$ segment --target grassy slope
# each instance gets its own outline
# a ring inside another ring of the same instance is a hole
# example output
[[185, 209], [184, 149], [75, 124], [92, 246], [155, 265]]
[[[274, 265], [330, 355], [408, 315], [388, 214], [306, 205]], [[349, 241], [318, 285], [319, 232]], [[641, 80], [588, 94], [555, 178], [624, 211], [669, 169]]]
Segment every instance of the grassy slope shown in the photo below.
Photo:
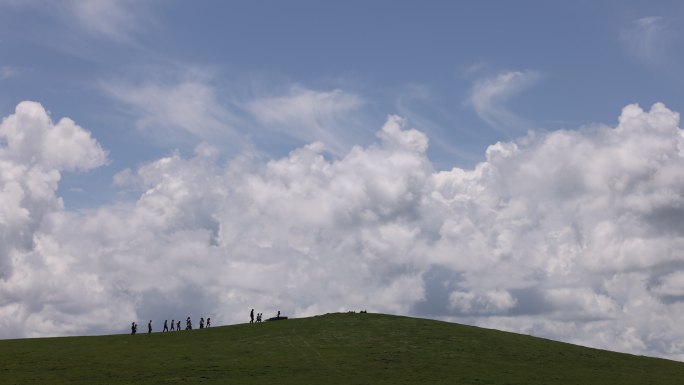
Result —
[[436, 321], [375, 314], [333, 314], [323, 316], [251, 325], [247, 324], [186, 332], [88, 337], [50, 338], [0, 341], [0, 384], [228, 384], [498, 384], [601, 384], [661, 384], [684, 384], [684, 363], [596, 350], [532, 337]]

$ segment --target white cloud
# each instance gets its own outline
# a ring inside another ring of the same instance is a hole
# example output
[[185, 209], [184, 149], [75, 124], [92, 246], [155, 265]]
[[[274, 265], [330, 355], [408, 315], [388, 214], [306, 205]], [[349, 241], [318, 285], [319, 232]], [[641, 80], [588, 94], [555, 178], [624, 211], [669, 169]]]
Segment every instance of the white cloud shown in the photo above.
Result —
[[[0, 332], [4, 336], [65, 334], [124, 331], [132, 320], [153, 319], [157, 326], [166, 318], [211, 316], [216, 324], [244, 322], [251, 307], [268, 316], [280, 309], [286, 315], [298, 316], [351, 309], [420, 315], [461, 321], [633, 353], [683, 358], [684, 334], [679, 326], [684, 310], [681, 251], [684, 245], [684, 141], [677, 114], [657, 103], [648, 112], [633, 104], [623, 108], [617, 127], [600, 126], [531, 135], [516, 142], [498, 143], [487, 149], [486, 160], [474, 168], [435, 172], [426, 154], [428, 139], [422, 132], [408, 128], [404, 120], [391, 115], [378, 135], [379, 143], [365, 147], [356, 146], [338, 159], [325, 158], [321, 143], [308, 144], [266, 164], [246, 153], [222, 165], [211, 146], [201, 145], [190, 159], [174, 154], [118, 175], [118, 184], [139, 189], [139, 200], [76, 213], [63, 211], [54, 193], [59, 176], [49, 172], [33, 175], [28, 171], [32, 164], [56, 164], [66, 168], [74, 164], [70, 157], [25, 156], [35, 151], [12, 133], [22, 156], [3, 153], [1, 170], [3, 211], [0, 233], [10, 243], [3, 266], [12, 266], [0, 282]], [[74, 134], [73, 140], [88, 147], [87, 141]], [[47, 121], [39, 116], [20, 121]]]
[[50, 117], [40, 104], [33, 102], [22, 102], [16, 108], [15, 114], [9, 116], [3, 119], [0, 134], [7, 144], [2, 150], [3, 157], [23, 165], [30, 165], [39, 167], [43, 169], [68, 170], [88, 170], [106, 163], [106, 154], [89, 133], [77, 125], [70, 118], [62, 118], [56, 125], [52, 122]]
[[508, 108], [507, 103], [510, 98], [514, 96], [537, 83], [541, 78], [541, 74], [535, 71], [507, 71], [502, 72], [495, 76], [478, 80], [474, 85], [471, 90], [468, 102], [473, 108], [479, 117], [491, 126], [496, 128], [515, 129], [525, 128], [526, 125], [523, 119], [518, 116]]
[[341, 157], [363, 136], [373, 137], [354, 119], [363, 103], [360, 97], [340, 90], [318, 91], [295, 86], [290, 89], [290, 93], [284, 96], [268, 97], [257, 96], [248, 100], [240, 100], [222, 95], [212, 83], [213, 75], [208, 71], [195, 68], [189, 68], [166, 77], [160, 76], [137, 83], [116, 81], [102, 82], [102, 89], [109, 96], [125, 104], [136, 119], [136, 126], [158, 140], [166, 142], [179, 142], [190, 139], [199, 142], [221, 143], [222, 147], [231, 146], [237, 152], [250, 149], [253, 142], [262, 143], [285, 138], [299, 144], [319, 142], [324, 145], [326, 151]]
[[6, 66], [0, 66], [0, 80], [3, 80], [13, 78], [17, 76], [19, 72], [16, 67]]
[[67, 28], [75, 28], [81, 36], [86, 36], [109, 40], [121, 43], [134, 43], [134, 36], [156, 24], [154, 14], [150, 11], [151, 1], [113, 0], [68, 0], [57, 2], [47, 2], [39, 0], [5, 0], [0, 2], [0, 6], [43, 13], [50, 17], [54, 17]]
[[240, 142], [240, 133], [231, 123], [236, 120], [229, 108], [219, 101], [215, 88], [210, 85], [211, 76], [205, 70], [189, 69], [173, 79], [152, 79], [137, 83], [108, 82], [101, 84], [104, 92], [115, 99], [124, 103], [129, 107], [136, 118], [136, 124], [138, 128], [160, 141], [179, 141], [188, 136], [200, 141], [213, 141], [219, 138]]
[[282, 96], [259, 98], [247, 103], [247, 109], [254, 114], [257, 120], [274, 131], [305, 142], [319, 141], [325, 144], [329, 150], [338, 155], [343, 155], [354, 143], [358, 136], [351, 125], [353, 121], [349, 117], [363, 105], [363, 100], [357, 95], [344, 92], [340, 90], [324, 91], [316, 91], [300, 87], [292, 87], [288, 95]]
[[665, 19], [660, 16], [650, 16], [641, 18], [634, 20], [630, 28], [622, 32], [622, 37], [623, 41], [631, 52], [642, 60], [649, 61], [653, 60], [663, 52], [660, 52], [665, 27]]
[[660, 278], [658, 283], [652, 287], [653, 292], [661, 296], [670, 296], [679, 299], [684, 298], [684, 271], [676, 271]]
[[679, 67], [677, 64], [677, 60], [672, 53], [677, 51], [676, 46], [680, 44], [678, 32], [671, 25], [671, 21], [667, 17], [659, 16], [649, 16], [636, 19], [621, 31], [620, 38], [627, 52], [633, 57], [649, 67], [663, 71], [672, 75], [678, 73]]
[[125, 41], [130, 39], [131, 34], [144, 28], [144, 26], [154, 22], [143, 2], [126, 0], [92, 0], [86, 1], [74, 0], [68, 3], [70, 10], [80, 24], [88, 31], [93, 32], [103, 37], [117, 41]]
[[[86, 214], [55, 212], [23, 254], [16, 271], [3, 285], [7, 298], [23, 298], [20, 304], [10, 301], [2, 313], [13, 315], [13, 323], [5, 328], [15, 334], [22, 324], [27, 325], [23, 335], [109, 330], [109, 325], [96, 324], [104, 319], [123, 327], [136, 317], [210, 314], [218, 322], [240, 322], [242, 310], [251, 305], [272, 313], [279, 309], [292, 315], [366, 307], [393, 312], [407, 312], [413, 302], [422, 298], [420, 270], [404, 270], [403, 266], [412, 263], [408, 255], [390, 264], [384, 263], [397, 243], [411, 249], [420, 232], [418, 226], [387, 223], [388, 219], [415, 216], [413, 207], [420, 194], [421, 179], [430, 178], [430, 168], [424, 156], [426, 138], [416, 130], [400, 131], [397, 118], [392, 118], [383, 132], [384, 143], [368, 149], [356, 148], [342, 160], [332, 163], [322, 158], [320, 145], [312, 145], [296, 150], [286, 158], [259, 165], [239, 157], [225, 169], [216, 165], [210, 147], [200, 146], [195, 157], [187, 160], [175, 154], [121, 175], [121, 183], [135, 180], [143, 192], [136, 203], [102, 208]], [[364, 171], [358, 166], [370, 164], [374, 168]], [[70, 326], [66, 322], [70, 317], [79, 320]], [[87, 293], [87, 298], [80, 298], [78, 293]]]
[[505, 313], [511, 309], [516, 305], [516, 301], [510, 293], [504, 290], [490, 290], [481, 292], [471, 291], [453, 291], [449, 296], [451, 308], [457, 312], [470, 315], [497, 314]]
[[57, 124], [53, 123], [48, 114], [39, 103], [31, 102], [22, 102], [16, 108], [15, 113], [3, 119], [0, 125], [0, 140], [3, 144], [0, 148], [0, 199], [3, 203], [0, 207], [0, 236], [2, 240], [0, 248], [0, 278], [9, 278], [20, 260], [20, 253], [33, 249], [36, 232], [52, 214], [62, 209], [62, 200], [55, 195], [62, 171], [88, 170], [106, 163], [106, 153], [87, 131], [78, 126], [70, 118], [62, 118]]

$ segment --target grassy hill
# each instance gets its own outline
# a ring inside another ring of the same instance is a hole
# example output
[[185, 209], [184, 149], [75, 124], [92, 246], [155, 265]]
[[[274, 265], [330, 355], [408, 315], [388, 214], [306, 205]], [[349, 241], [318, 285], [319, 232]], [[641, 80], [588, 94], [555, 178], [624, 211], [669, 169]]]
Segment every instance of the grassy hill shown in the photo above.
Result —
[[29, 339], [0, 341], [0, 384], [310, 384], [526, 384], [567, 384], [598, 385], [615, 384], [684, 384], [684, 363], [603, 351], [526, 336], [430, 320], [375, 314], [331, 314], [317, 317], [170, 333]]

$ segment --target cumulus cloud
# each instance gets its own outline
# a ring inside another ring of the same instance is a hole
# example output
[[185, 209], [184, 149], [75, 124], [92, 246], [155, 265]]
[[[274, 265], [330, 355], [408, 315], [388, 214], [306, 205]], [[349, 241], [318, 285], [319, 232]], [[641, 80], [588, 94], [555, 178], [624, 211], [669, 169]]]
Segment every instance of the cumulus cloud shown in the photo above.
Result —
[[540, 73], [535, 71], [506, 71], [500, 73], [495, 76], [481, 79], [475, 83], [470, 92], [468, 102], [473, 108], [479, 117], [492, 127], [497, 128], [523, 128], [525, 124], [524, 120], [511, 111], [507, 105], [508, 100], [515, 95], [536, 84], [542, 77]]
[[[460, 321], [616, 350], [683, 359], [684, 333], [678, 325], [684, 313], [682, 249], [684, 245], [684, 142], [678, 114], [657, 103], [646, 112], [636, 104], [624, 107], [616, 127], [598, 126], [529, 135], [514, 142], [496, 143], [488, 148], [485, 161], [472, 168], [436, 172], [426, 154], [428, 138], [399, 117], [389, 116], [372, 146], [355, 146], [340, 158], [325, 158], [322, 145], [315, 142], [296, 149], [286, 156], [265, 162], [246, 153], [221, 164], [213, 147], [202, 144], [191, 158], [173, 154], [117, 176], [118, 184], [139, 190], [139, 199], [80, 212], [65, 212], [56, 202], [54, 177], [42, 197], [51, 205], [41, 213], [24, 199], [28, 190], [17, 177], [31, 161], [71, 168], [71, 159], [14, 156], [3, 169], [3, 201], [14, 202], [3, 215], [2, 236], [15, 242], [4, 264], [14, 267], [0, 280], [2, 333], [8, 336], [119, 332], [134, 320], [153, 319], [157, 326], [164, 319], [209, 316], [218, 324], [244, 322], [251, 307], [268, 315], [280, 310], [287, 315], [300, 316], [353, 309], [416, 315]], [[79, 144], [88, 142], [71, 135]]]
[[[458, 169], [437, 174], [440, 200], [472, 214], [450, 221], [444, 231], [454, 239], [446, 250], [464, 257], [444, 259], [454, 270], [463, 271], [462, 287], [474, 289], [489, 288], [493, 279], [497, 288], [519, 296], [510, 316], [477, 320], [488, 325], [506, 326], [514, 330], [540, 333], [601, 347], [620, 347], [632, 351], [656, 351], [660, 354], [680, 354], [676, 348], [681, 342], [682, 334], [672, 329], [667, 335], [652, 332], [654, 328], [664, 328], [681, 314], [684, 308], [676, 294], [676, 277], [666, 275], [681, 268], [680, 248], [683, 240], [680, 226], [682, 198], [682, 133], [678, 127], [679, 115], [656, 103], [648, 113], [636, 105], [625, 106], [616, 128], [602, 127], [576, 131], [557, 131], [516, 143], [500, 143], [489, 148], [486, 161], [470, 172]], [[604, 330], [597, 339], [582, 330], [596, 331], [607, 324], [616, 329], [614, 334]], [[538, 314], [540, 310], [546, 315], [531, 322], [524, 314]], [[620, 340], [629, 330], [632, 342], [626, 347]]]
[[515, 298], [508, 291], [502, 290], [490, 290], [481, 292], [475, 291], [455, 291], [450, 294], [451, 308], [459, 313], [468, 314], [474, 313], [477, 314], [496, 314], [505, 313], [515, 306], [516, 302]]
[[[0, 125], [0, 207], [0, 311], [3, 336], [21, 336], [55, 334], [70, 334], [84, 329], [81, 322], [71, 323], [71, 315], [88, 312], [91, 316], [101, 313], [87, 298], [96, 294], [83, 288], [98, 278], [96, 271], [81, 273], [69, 266], [87, 263], [67, 253], [60, 253], [60, 240], [50, 236], [50, 227], [59, 222], [64, 214], [62, 200], [55, 194], [63, 171], [84, 171], [103, 165], [107, 160], [106, 153], [87, 131], [77, 125], [70, 118], [62, 118], [55, 124], [41, 105], [34, 102], [22, 102], [16, 108], [15, 113], [5, 117]], [[31, 323], [31, 327], [25, 330], [17, 321]], [[95, 317], [86, 317], [85, 323], [95, 323]]]
[[[102, 320], [122, 326], [139, 316], [158, 319], [163, 314], [210, 314], [218, 322], [238, 322], [240, 311], [252, 306], [301, 315], [366, 306], [392, 312], [407, 313], [412, 302], [422, 298], [420, 271], [404, 268], [410, 264], [408, 257], [391, 255], [396, 243], [411, 248], [420, 231], [417, 225], [393, 223], [387, 219], [416, 216], [415, 203], [421, 196], [422, 179], [430, 177], [431, 168], [423, 154], [428, 140], [416, 130], [400, 130], [401, 119], [392, 116], [381, 133], [382, 143], [369, 149], [356, 148], [340, 161], [330, 163], [321, 154], [322, 146], [315, 144], [295, 150], [286, 158], [256, 165], [253, 160], [238, 158], [225, 168], [217, 166], [210, 147], [203, 145], [190, 160], [174, 154], [119, 176], [120, 184], [133, 183], [141, 189], [140, 199], [133, 203], [101, 208], [87, 213], [68, 213], [56, 209], [23, 253], [15, 271], [3, 285], [10, 301], [4, 309], [13, 321], [3, 332], [16, 334], [23, 324], [22, 335], [62, 334], [80, 330], [94, 332], [111, 329]], [[386, 264], [386, 258], [399, 258], [395, 263]], [[359, 166], [373, 164], [373, 169], [363, 170]]]
[[41, 105], [34, 102], [22, 102], [16, 108], [15, 113], [3, 119], [0, 125], [0, 199], [4, 204], [0, 207], [0, 235], [2, 242], [0, 249], [0, 278], [7, 278], [11, 276], [19, 254], [34, 247], [34, 235], [51, 213], [60, 211], [63, 205], [61, 199], [55, 195], [60, 177], [61, 171], [82, 171], [98, 167], [106, 162], [106, 153], [87, 131], [78, 126], [70, 118], [63, 118], [55, 124]]

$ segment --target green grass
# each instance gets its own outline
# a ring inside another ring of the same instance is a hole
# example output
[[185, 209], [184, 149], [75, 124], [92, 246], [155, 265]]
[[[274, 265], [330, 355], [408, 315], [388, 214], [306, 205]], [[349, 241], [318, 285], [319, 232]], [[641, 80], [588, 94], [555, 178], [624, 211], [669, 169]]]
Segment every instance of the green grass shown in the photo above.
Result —
[[250, 325], [246, 324], [172, 333], [29, 339], [0, 341], [0, 384], [306, 384], [521, 384], [650, 385], [684, 384], [684, 363], [603, 351], [521, 335], [430, 320], [375, 314], [331, 314], [322, 316]]

